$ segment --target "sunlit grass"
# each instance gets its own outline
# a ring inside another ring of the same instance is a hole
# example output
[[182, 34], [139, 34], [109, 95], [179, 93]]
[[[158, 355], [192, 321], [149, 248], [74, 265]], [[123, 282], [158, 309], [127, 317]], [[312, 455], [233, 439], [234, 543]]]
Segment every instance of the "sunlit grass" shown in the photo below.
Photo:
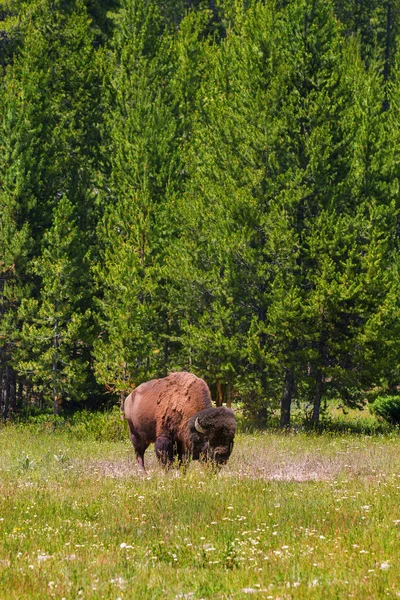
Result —
[[160, 598], [164, 599], [237, 598], [376, 598], [400, 596], [399, 546], [400, 542], [400, 451], [398, 434], [383, 436], [272, 434], [239, 435], [230, 462], [218, 475], [195, 463], [184, 473], [175, 470], [165, 473], [157, 466], [152, 449], [147, 451], [148, 476], [138, 474], [128, 440], [115, 443], [75, 440], [66, 434], [29, 433], [22, 428], [8, 427], [0, 431], [0, 598]]

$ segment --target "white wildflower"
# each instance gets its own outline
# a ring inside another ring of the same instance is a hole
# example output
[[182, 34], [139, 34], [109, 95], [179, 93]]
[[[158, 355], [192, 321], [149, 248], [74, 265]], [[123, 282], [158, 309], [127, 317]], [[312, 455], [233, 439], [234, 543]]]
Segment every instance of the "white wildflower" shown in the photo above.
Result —
[[51, 558], [51, 556], [43, 553], [39, 553], [37, 557], [38, 562], [39, 561], [43, 561], [47, 560]]

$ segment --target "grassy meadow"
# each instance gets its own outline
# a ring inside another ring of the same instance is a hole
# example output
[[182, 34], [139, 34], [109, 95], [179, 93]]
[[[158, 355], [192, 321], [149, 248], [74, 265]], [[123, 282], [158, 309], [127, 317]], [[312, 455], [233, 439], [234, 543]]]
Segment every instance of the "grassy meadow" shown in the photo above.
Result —
[[173, 469], [165, 474], [156, 463], [152, 447], [146, 452], [148, 475], [139, 475], [128, 439], [109, 441], [83, 440], [69, 431], [43, 431], [25, 426], [10, 425], [0, 430], [0, 597], [9, 599], [80, 598], [132, 599], [269, 598], [400, 598], [400, 439], [397, 433], [381, 435], [278, 433], [239, 434], [230, 463], [219, 473], [193, 462], [186, 473]]

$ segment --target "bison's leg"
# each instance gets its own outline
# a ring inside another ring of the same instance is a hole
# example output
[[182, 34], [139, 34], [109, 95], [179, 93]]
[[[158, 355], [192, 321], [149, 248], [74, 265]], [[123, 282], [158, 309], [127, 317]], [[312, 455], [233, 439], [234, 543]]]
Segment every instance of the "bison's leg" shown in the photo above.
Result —
[[187, 466], [187, 465], [189, 461], [189, 454], [183, 450], [182, 444], [178, 442], [177, 446], [177, 450], [178, 466], [180, 467], [184, 466], [183, 467]]
[[186, 473], [186, 471], [189, 465], [190, 461], [190, 454], [188, 450], [184, 448], [183, 444], [181, 442], [177, 441], [176, 447], [176, 451], [177, 457], [176, 465], [180, 470], [182, 473]]
[[163, 466], [168, 466], [173, 460], [173, 456], [174, 452], [173, 443], [167, 436], [161, 436], [156, 439], [155, 448], [156, 456]]
[[144, 460], [144, 453], [148, 445], [143, 443], [137, 435], [129, 422], [129, 433], [130, 437], [135, 453], [137, 459], [138, 465], [141, 470], [145, 471]]

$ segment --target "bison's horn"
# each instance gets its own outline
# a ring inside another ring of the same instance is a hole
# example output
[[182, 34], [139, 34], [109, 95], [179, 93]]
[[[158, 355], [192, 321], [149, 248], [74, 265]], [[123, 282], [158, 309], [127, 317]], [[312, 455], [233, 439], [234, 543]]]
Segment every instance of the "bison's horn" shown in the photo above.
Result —
[[199, 418], [197, 417], [194, 424], [196, 431], [203, 434], [207, 432], [206, 431], [203, 427], [202, 428], [199, 422]]

